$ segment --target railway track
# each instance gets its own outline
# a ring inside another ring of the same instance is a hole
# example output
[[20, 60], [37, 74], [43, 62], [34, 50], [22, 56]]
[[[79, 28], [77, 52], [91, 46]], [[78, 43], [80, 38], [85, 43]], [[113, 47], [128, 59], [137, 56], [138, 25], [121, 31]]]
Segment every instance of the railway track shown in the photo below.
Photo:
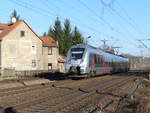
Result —
[[[78, 81], [74, 81], [70, 83], [71, 82], [59, 85], [57, 83], [56, 86], [58, 85], [60, 87], [54, 87], [56, 88], [49, 86], [42, 87], [42, 89], [34, 90], [33, 91], [31, 90], [27, 92], [22, 93], [21, 91], [21, 93], [17, 93], [13, 95], [10, 94], [2, 97], [0, 99], [1, 103], [0, 105], [3, 106], [7, 107], [12, 105], [21, 103], [25, 102], [24, 103], [29, 100], [31, 100], [35, 98], [36, 98], [36, 99], [40, 97], [41, 98], [45, 97], [45, 95], [50, 95], [48, 96], [57, 95], [59, 96], [57, 97], [61, 96], [58, 94], [61, 92], [63, 92], [61, 93], [65, 95], [71, 93], [72, 92], [68, 92], [69, 87], [67, 87], [67, 85], [73, 88], [75, 87], [73, 86], [78, 87], [79, 87], [81, 83], [83, 87], [84, 85], [87, 86], [86, 83], [87, 85], [87, 81], [90, 85], [93, 81], [95, 81], [96, 78], [93, 78], [95, 79], [89, 81], [87, 80], [83, 80], [79, 81], [79, 84]], [[105, 79], [102, 78], [101, 81], [104, 80], [104, 82], [108, 79], [104, 77]], [[109, 77], [108, 78], [109, 80]], [[51, 92], [53, 93], [50, 93]], [[7, 100], [9, 101], [6, 101]]]
[[[12, 113], [10, 112], [15, 111], [18, 113], [42, 113], [63, 112], [70, 112], [75, 111], [78, 109], [82, 111], [81, 108], [85, 107], [89, 104], [86, 104], [92, 102], [91, 106], [92, 105], [96, 105], [99, 103], [95, 100], [99, 100], [103, 97], [97, 93], [96, 94], [96, 90], [107, 91], [113, 91], [119, 87], [120, 87], [128, 81], [132, 81], [132, 80], [137, 77], [118, 77], [120, 76], [112, 77], [100, 77], [84, 80], [72, 81], [68, 81], [70, 82], [65, 81], [61, 83], [55, 83], [54, 85], [50, 84], [41, 85], [23, 89], [16, 89], [11, 92], [11, 89], [9, 92], [1, 93], [2, 97], [0, 95], [0, 106], [4, 106], [5, 111]], [[10, 94], [8, 95], [3, 96], [5, 95], [4, 94]], [[7, 102], [6, 100], [7, 97]], [[93, 103], [98, 103], [96, 104]]]
[[[72, 108], [74, 107], [69, 107], [70, 104], [66, 104], [71, 102], [71, 104], [72, 106], [75, 100], [76, 103], [80, 102], [76, 100], [88, 100], [89, 96], [90, 97], [94, 98], [96, 94], [95, 91], [96, 90], [100, 88], [101, 90], [107, 88], [104, 86], [111, 87], [113, 83], [118, 84], [119, 80], [122, 82], [126, 79], [132, 78], [128, 77], [117, 77], [111, 78], [103, 77], [106, 79], [102, 79], [98, 81], [95, 80], [99, 78], [94, 78], [91, 80], [85, 80], [77, 81], [70, 83], [62, 85], [57, 85], [53, 87], [50, 87], [50, 90], [46, 89], [45, 91], [43, 96], [33, 96], [32, 99], [29, 99], [28, 96], [24, 97], [25, 98], [18, 102], [14, 101], [17, 100], [15, 97], [13, 102], [9, 101], [10, 104], [7, 104], [7, 102], [5, 102], [5, 106], [7, 107], [10, 106], [18, 112], [21, 113], [39, 113], [43, 112], [44, 113], [49, 112], [47, 113], [54, 112], [59, 112], [56, 110], [65, 110], [66, 107]], [[62, 104], [66, 106], [65, 107], [61, 107], [62, 105], [58, 103], [64, 103]], [[22, 99], [20, 94], [20, 98], [18, 95], [18, 98]], [[23, 101], [25, 99], [31, 101]], [[118, 87], [117, 84], [116, 87]], [[41, 91], [43, 90], [38, 90]], [[80, 90], [79, 88], [80, 86]], [[31, 93], [33, 93], [32, 91]], [[38, 93], [40, 93], [39, 91]], [[94, 82], [95, 81], [97, 82]], [[47, 96], [44, 96], [45, 95]], [[60, 109], [61, 108], [63, 109]]]
[[[54, 82], [50, 82], [52, 83], [40, 84], [28, 86], [24, 85], [26, 86], [12, 88], [6, 89], [0, 89], [0, 97], [4, 96], [2, 95], [8, 95], [6, 96], [19, 93], [28, 91], [33, 90], [39, 89], [43, 87], [44, 86], [52, 86], [50, 85], [54, 84]], [[62, 85], [67, 83], [71, 83], [74, 81], [70, 80], [62, 80], [62, 81], [55, 83], [58, 85]]]
[[[75, 98], [71, 98], [73, 99], [66, 102], [59, 104], [54, 107], [48, 109], [48, 110], [41, 112], [42, 113], [58, 112], [69, 112], [69, 113], [74, 111], [75, 112], [81, 112], [80, 109], [85, 107], [86, 105], [87, 107], [87, 104], [92, 102], [92, 100], [95, 100], [93, 101], [98, 100], [94, 98], [99, 97], [98, 101], [99, 100], [101, 100], [105, 97], [104, 96], [98, 95], [96, 91], [94, 90], [96, 89], [92, 90], [88, 93], [85, 93]], [[124, 80], [118, 80], [118, 82], [114, 81], [112, 83], [106, 84], [100, 87], [101, 88], [97, 87], [96, 88], [97, 90], [110, 91], [120, 87], [126, 83]], [[128, 81], [132, 79], [130, 78], [131, 79], [127, 78], [129, 79], [124, 79]]]

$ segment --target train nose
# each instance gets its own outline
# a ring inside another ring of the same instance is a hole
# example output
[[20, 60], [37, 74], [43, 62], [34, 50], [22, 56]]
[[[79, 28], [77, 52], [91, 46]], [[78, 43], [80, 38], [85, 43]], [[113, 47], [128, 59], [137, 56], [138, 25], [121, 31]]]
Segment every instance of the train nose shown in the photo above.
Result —
[[80, 67], [78, 66], [71, 66], [69, 71], [72, 73], [76, 73], [80, 74]]

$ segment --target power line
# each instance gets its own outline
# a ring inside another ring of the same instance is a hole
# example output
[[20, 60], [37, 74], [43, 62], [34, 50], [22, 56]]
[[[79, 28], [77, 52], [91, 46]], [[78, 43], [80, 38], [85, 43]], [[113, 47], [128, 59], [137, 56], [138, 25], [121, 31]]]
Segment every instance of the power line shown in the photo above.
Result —
[[[126, 22], [135, 30], [140, 34], [142, 33], [138, 31], [134, 25], [130, 22], [129, 23], [127, 19], [126, 21], [126, 18], [121, 15], [120, 14], [117, 10], [114, 9], [110, 3], [108, 4], [107, 4], [102, 0], [100, 0], [102, 5], [109, 8], [109, 10], [110, 8], [112, 12], [113, 12], [123, 20]], [[132, 37], [134, 37], [133, 34], [130, 33], [128, 29], [126, 29], [127, 33], [128, 34], [132, 35]], [[114, 4], [114, 1], [113, 2]], [[112, 3], [112, 2], [111, 1], [111, 3]], [[123, 26], [123, 28], [124, 28], [124, 27]], [[132, 39], [132, 38], [131, 38], [131, 39]]]
[[138, 40], [144, 47], [150, 51], [150, 49], [142, 40]]
[[[30, 8], [31, 10], [32, 11], [43, 16], [45, 16], [49, 18], [51, 16], [49, 14], [53, 15], [58, 16], [58, 13], [57, 15], [48, 11], [42, 9], [38, 7], [33, 6], [33, 5], [26, 2], [21, 1], [17, 0], [8, 0], [12, 3], [18, 5], [29, 10]], [[100, 34], [100, 32], [93, 28], [86, 25], [83, 25], [87, 27], [86, 28], [90, 30], [99, 32]], [[59, 15], [59, 17], [60, 17], [64, 20], [66, 19], [64, 18], [63, 17]], [[38, 9], [39, 9], [39, 10], [38, 11]], [[47, 15], [47, 13], [48, 13], [48, 14]]]
[[[122, 33], [116, 30], [116, 32], [122, 35], [124, 35]], [[109, 35], [107, 34], [105, 34], [101, 32], [101, 34], [103, 34], [107, 36]], [[63, 2], [65, 1], [61, 0], [61, 3], [65, 3]], [[73, 9], [76, 9], [76, 7], [73, 7]], [[108, 36], [111, 37], [113, 36]], [[87, 8], [87, 7], [86, 6], [86, 8]], [[96, 30], [95, 29], [95, 31], [96, 31]], [[127, 32], [127, 34], [128, 34], [128, 33]]]
[[138, 26], [135, 21], [135, 19], [134, 21], [131, 17], [126, 11], [120, 4], [120, 3], [116, 1], [115, 3], [117, 3], [120, 8], [124, 13], [126, 16], [126, 18], [127, 16], [129, 20], [132, 21], [133, 24], [136, 25], [136, 29], [142, 34], [143, 34], [143, 32]]
[[111, 30], [115, 30], [112, 26], [112, 25], [107, 22], [103, 19], [92, 9], [86, 5], [83, 1], [79, 0], [78, 1], [85, 7], [93, 14], [99, 19], [107, 25]]
[[[94, 21], [94, 24], [96, 20], [99, 25], [99, 22], [103, 22], [102, 21], [98, 19], [101, 17], [97, 18], [98, 14], [96, 17], [95, 15], [96, 18], [93, 17], [95, 16], [89, 16], [87, 17], [92, 19], [89, 19]], [[72, 11], [73, 10], [77, 10], [78, 12], [82, 12], [77, 8], [79, 7], [75, 7], [73, 4], [71, 4], [67, 6], [71, 6]], [[112, 35], [107, 34], [103, 32], [101, 32], [101, 34], [107, 37], [112, 37]], [[117, 33], [122, 35], [122, 33], [120, 33], [117, 29], [116, 31]], [[61, 4], [62, 3], [66, 5], [66, 2], [65, 4], [63, 0], [61, 0]], [[82, 19], [78, 18], [79, 21]], [[59, 1], [55, 0], [58, 2], [60, 2], [60, 0]], [[85, 13], [82, 14], [85, 15]], [[105, 24], [104, 21], [103, 24]], [[110, 27], [109, 28], [112, 30]], [[82, 3], [82, 5], [83, 5], [83, 4]], [[85, 6], [84, 5], [84, 7], [85, 7]], [[87, 8], [87, 7], [86, 6], [86, 8]], [[76, 18], [77, 18], [77, 17], [76, 16]]]
[[[91, 30], [95, 32], [96, 31], [100, 34], [101, 34], [107, 37], [112, 37], [112, 35], [109, 35], [105, 33], [101, 32], [96, 29], [93, 29]], [[75, 10], [75, 9], [79, 11], [78, 9], [71, 4], [72, 5], [68, 5], [72, 7], [71, 8]], [[50, 8], [49, 4], [48, 3], [48, 2], [44, 5], [47, 5], [48, 8]], [[77, 19], [80, 23], [80, 18], [77, 18], [76, 16], [76, 21]], [[66, 6], [66, 2], [65, 4], [63, 0], [61, 0], [61, 3], [64, 3]], [[83, 26], [87, 26], [87, 24], [81, 23], [85, 25]], [[91, 18], [92, 21], [93, 19], [91, 17], [91, 16], [87, 18]], [[44, 1], [49, 1], [47, 0], [42, 0]], [[57, 2], [58, 2], [58, 1], [57, 0]], [[63, 6], [62, 5], [62, 7], [63, 7]], [[97, 20], [96, 19], [96, 21], [97, 21]], [[94, 22], [95, 22], [95, 21], [94, 20]], [[89, 26], [88, 25], [88, 27], [89, 27]]]
[[137, 30], [135, 26], [129, 21], [119, 13], [116, 9], [112, 8], [112, 6], [108, 5], [106, 5], [106, 2], [105, 4], [103, 0], [100, 0], [103, 6], [108, 7], [110, 9], [123, 20], [129, 24], [132, 28], [140, 34], [142, 33], [138, 31], [140, 30]]
[[[27, 4], [24, 3], [21, 3], [21, 1], [18, 2], [17, 0], [8, 0], [10, 2], [17, 5], [29, 10], [29, 9], [32, 9], [30, 11], [37, 13], [38, 12], [39, 14], [43, 16], [50, 17], [49, 15], [42, 12], [40, 10], [37, 10], [36, 8], [33, 7], [27, 6]], [[20, 2], [20, 3], [19, 2]]]
[[[96, 20], [99, 25], [99, 19], [97, 17], [95, 18], [92, 16], [87, 17], [92, 19], [89, 20], [93, 20], [94, 24], [95, 22]], [[72, 4], [68, 5], [71, 6], [72, 11], [73, 10], [78, 10], [76, 11], [81, 12], [79, 9]], [[112, 37], [112, 35], [107, 34], [103, 32], [101, 32], [97, 30], [94, 30], [100, 32], [100, 34], [101, 34], [107, 37]], [[81, 19], [76, 17], [75, 17], [80, 23]], [[66, 2], [65, 4], [63, 0], [61, 0], [61, 4], [62, 3], [66, 5]], [[121, 33], [116, 30], [116, 32], [121, 34]], [[59, 1], [55, 0], [58, 2], [60, 2], [60, 0]], [[85, 13], [82, 14], [85, 15]], [[88, 24], [84, 25], [87, 26], [87, 25]], [[63, 7], [63, 6], [62, 5], [62, 7]], [[100, 20], [100, 22], [101, 22], [101, 21]], [[104, 23], [103, 22], [103, 24], [104, 24]]]
[[117, 10], [111, 8], [112, 11], [116, 13], [119, 17], [127, 23], [140, 35], [141, 35], [141, 32], [138, 30], [137, 29], [132, 23], [126, 20], [127, 19], [122, 16], [122, 14], [121, 16]]
[[83, 1], [79, 0], [78, 1], [85, 7], [93, 14], [107, 25], [108, 25], [109, 28], [113, 31], [114, 31], [119, 34], [124, 36], [124, 34], [121, 34], [123, 33], [113, 27], [112, 26], [112, 25], [107, 22], [102, 18], [93, 10], [84, 3]]
[[[100, 34], [102, 33], [96, 29], [92, 28], [92, 27], [87, 25], [87, 24], [82, 23], [83, 25], [84, 26], [85, 26], [90, 30], [98, 32]], [[48, 4], [48, 0], [44, 0], [42, 1], [47, 1], [47, 3], [44, 2], [46, 6], [50, 9], [52, 7]], [[79, 21], [81, 20], [79, 18], [75, 18]], [[58, 8], [56, 5], [54, 6], [57, 8]], [[65, 18], [64, 19], [65, 21]], [[75, 23], [76, 23], [76, 22], [75, 21]]]
[[106, 6], [111, 7], [113, 7], [113, 5], [115, 1], [116, 0], [112, 0], [108, 3], [104, 2], [104, 0], [101, 0], [101, 3]]
[[[112, 6], [108, 4], [108, 5], [102, 0], [100, 0], [102, 5], [109, 8], [110, 9], [115, 13], [117, 14], [115, 15], [117, 15], [123, 20], [127, 23], [128, 23], [140, 36], [142, 32], [141, 31], [137, 29], [138, 28], [134, 26], [133, 23], [129, 21], [116, 10], [117, 9], [112, 8]], [[129, 17], [129, 16], [128, 15], [128, 17]], [[131, 21], [131, 18], [130, 19]]]

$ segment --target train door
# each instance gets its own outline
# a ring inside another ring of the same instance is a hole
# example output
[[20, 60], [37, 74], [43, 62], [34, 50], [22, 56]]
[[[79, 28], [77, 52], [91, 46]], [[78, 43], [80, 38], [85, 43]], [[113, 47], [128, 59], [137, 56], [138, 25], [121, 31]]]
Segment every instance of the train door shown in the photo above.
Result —
[[107, 58], [102, 57], [103, 67], [103, 73], [106, 73], [107, 71], [107, 62], [106, 61], [108, 60], [104, 60]]
[[[103, 74], [106, 69], [106, 65], [104, 63], [104, 59], [103, 55], [97, 54], [96, 57], [96, 74]], [[104, 67], [105, 67], [105, 68], [104, 69]]]
[[110, 66], [111, 68], [110, 72], [113, 73], [115, 70], [115, 64], [112, 58]]
[[89, 57], [89, 76], [93, 76], [95, 71], [96, 65], [96, 58], [95, 54], [90, 54]]
[[97, 59], [96, 72], [98, 74], [102, 74], [103, 72], [103, 56], [101, 55], [97, 55]]

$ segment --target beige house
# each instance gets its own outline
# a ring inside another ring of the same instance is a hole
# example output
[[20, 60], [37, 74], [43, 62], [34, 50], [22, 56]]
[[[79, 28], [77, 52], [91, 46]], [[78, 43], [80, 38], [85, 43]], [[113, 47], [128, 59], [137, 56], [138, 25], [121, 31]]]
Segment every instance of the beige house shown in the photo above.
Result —
[[42, 49], [43, 53], [42, 51], [43, 56], [43, 60], [44, 62], [43, 63], [44, 69], [53, 70], [58, 70], [58, 63], [59, 55], [58, 42], [56, 42], [53, 38], [49, 37], [45, 36], [47, 37], [40, 37], [40, 38], [43, 42], [43, 48]]
[[7, 24], [0, 24], [0, 46], [1, 44], [0, 58], [1, 64], [0, 62], [1, 68], [2, 70], [6, 68], [18, 70], [41, 70], [43, 69], [43, 65], [42, 46], [42, 41], [35, 33], [27, 24], [26, 22], [22, 21], [16, 21], [15, 23]]
[[17, 71], [36, 70], [59, 70], [59, 62], [60, 58], [59, 57], [58, 42], [57, 42], [50, 37], [39, 37], [29, 26], [25, 21], [21, 20], [8, 24], [0, 24], [0, 64], [1, 70], [8, 69], [13, 69]]

